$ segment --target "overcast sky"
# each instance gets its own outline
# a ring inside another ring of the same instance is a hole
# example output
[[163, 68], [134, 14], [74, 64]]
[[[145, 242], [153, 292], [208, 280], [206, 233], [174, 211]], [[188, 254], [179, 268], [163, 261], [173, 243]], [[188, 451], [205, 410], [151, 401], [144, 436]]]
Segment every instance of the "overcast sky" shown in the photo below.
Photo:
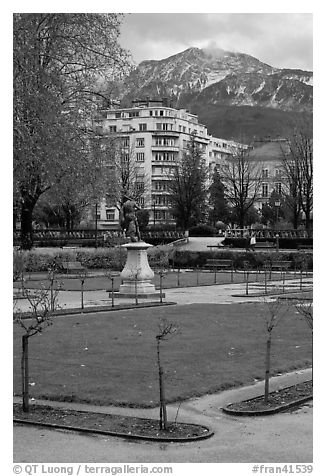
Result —
[[121, 45], [131, 51], [135, 63], [148, 59], [162, 59], [182, 51], [192, 46], [201, 47], [215, 46], [226, 50], [247, 53], [272, 66], [283, 68], [297, 68], [307, 70], [313, 70], [313, 29], [311, 13], [134, 13], [126, 15], [121, 30]]

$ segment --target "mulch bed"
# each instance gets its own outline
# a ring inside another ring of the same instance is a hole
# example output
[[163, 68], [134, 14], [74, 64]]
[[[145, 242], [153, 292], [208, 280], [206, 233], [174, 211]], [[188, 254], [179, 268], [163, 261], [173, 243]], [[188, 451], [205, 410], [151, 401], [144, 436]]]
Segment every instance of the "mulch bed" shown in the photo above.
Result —
[[261, 412], [272, 413], [279, 411], [285, 410], [297, 404], [299, 404], [311, 398], [313, 394], [313, 385], [312, 380], [297, 384], [296, 384], [296, 385], [278, 390], [270, 393], [267, 404], [264, 401], [264, 396], [262, 395], [258, 397], [240, 402], [234, 403], [229, 405], [222, 410], [242, 414], [253, 414]]
[[21, 404], [14, 404], [14, 422], [22, 423], [39, 424], [56, 428], [63, 428], [78, 431], [84, 431], [124, 437], [154, 440], [181, 441], [194, 440], [207, 438], [214, 435], [207, 427], [195, 424], [168, 422], [168, 426], [167, 430], [159, 430], [159, 420], [91, 412], [77, 411], [69, 409], [55, 408], [44, 405], [30, 405], [30, 409], [29, 413], [23, 412]]

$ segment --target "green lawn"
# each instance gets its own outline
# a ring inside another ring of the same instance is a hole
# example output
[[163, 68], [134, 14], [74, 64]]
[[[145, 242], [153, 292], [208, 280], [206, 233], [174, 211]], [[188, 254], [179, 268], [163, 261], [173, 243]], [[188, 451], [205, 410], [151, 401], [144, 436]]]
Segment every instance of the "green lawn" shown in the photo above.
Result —
[[[165, 289], [169, 288], [194, 286], [199, 285], [209, 285], [215, 283], [215, 272], [168, 272], [163, 279], [162, 284]], [[111, 289], [112, 280], [104, 276], [98, 276], [96, 277], [87, 277], [84, 284], [84, 291]], [[71, 291], [80, 290], [81, 284], [78, 278], [67, 278], [63, 275], [56, 277], [61, 284], [61, 289]], [[216, 284], [229, 284], [231, 281], [231, 273], [221, 271], [216, 273]], [[25, 283], [26, 287], [31, 288], [40, 288], [42, 284], [46, 282], [46, 274], [44, 274], [44, 279], [34, 280], [36, 279], [27, 279]], [[264, 273], [251, 272], [249, 276], [249, 281], [252, 282], [257, 280], [264, 281]], [[244, 282], [245, 277], [243, 271], [237, 271], [233, 276], [234, 283]], [[114, 287], [117, 292], [121, 283], [120, 276], [114, 278]], [[156, 273], [153, 282], [157, 289], [160, 287], [160, 277]], [[280, 279], [281, 277], [279, 273], [273, 272], [272, 279]], [[20, 287], [20, 283], [18, 282], [14, 283], [14, 287]]]
[[[159, 397], [155, 339], [159, 317], [165, 317], [179, 324], [181, 333], [162, 343], [162, 355], [166, 378], [166, 392], [169, 402], [220, 390], [232, 386], [253, 382], [254, 378], [262, 379], [264, 375], [265, 335], [265, 304], [249, 304], [227, 305], [203, 304], [123, 311], [54, 318], [54, 325], [45, 330], [43, 334], [30, 338], [30, 370], [31, 396], [106, 404], [114, 403], [123, 405], [146, 406], [156, 406]], [[311, 334], [305, 322], [300, 320], [292, 308], [274, 331], [272, 346], [272, 369], [273, 373], [311, 365]], [[14, 390], [17, 395], [21, 392], [20, 356], [20, 344], [21, 328], [14, 325]]]

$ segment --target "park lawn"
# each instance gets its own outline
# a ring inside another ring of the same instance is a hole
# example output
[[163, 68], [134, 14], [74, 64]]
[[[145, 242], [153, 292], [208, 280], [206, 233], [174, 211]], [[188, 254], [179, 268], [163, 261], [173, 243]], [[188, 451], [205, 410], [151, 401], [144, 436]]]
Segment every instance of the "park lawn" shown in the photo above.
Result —
[[[165, 289], [180, 287], [186, 287], [200, 285], [210, 285], [215, 284], [215, 272], [179, 272], [179, 278], [177, 272], [169, 271], [164, 277], [162, 281], [162, 287]], [[84, 291], [107, 290], [111, 290], [112, 280], [104, 276], [91, 276], [86, 278], [84, 285]], [[81, 286], [81, 281], [77, 278], [67, 278], [63, 275], [59, 275], [56, 282], [60, 283], [60, 289], [68, 291], [73, 291], [80, 290]], [[46, 274], [44, 274], [44, 279], [35, 280], [33, 279], [26, 279], [25, 286], [32, 289], [38, 289], [48, 282], [46, 278]], [[231, 281], [231, 272], [220, 271], [216, 273], [216, 284], [229, 284]], [[233, 274], [234, 283], [244, 282], [245, 278], [243, 271], [238, 271]], [[258, 274], [252, 272], [249, 277], [250, 283], [257, 280], [263, 281], [264, 277], [263, 273]], [[121, 282], [121, 278], [117, 275], [114, 279], [114, 289], [118, 292]], [[152, 282], [158, 290], [160, 286], [160, 278], [157, 272]], [[280, 274], [273, 273], [273, 278], [280, 278]], [[22, 285], [21, 284], [19, 281], [13, 284], [18, 288]]]
[[[102, 405], [112, 404], [149, 407], [157, 405], [159, 397], [155, 339], [159, 319], [163, 317], [180, 325], [180, 333], [162, 343], [162, 360], [166, 376], [166, 395], [169, 402], [181, 400], [244, 384], [254, 383], [254, 379], [263, 379], [266, 335], [265, 327], [266, 303], [230, 305], [202, 304], [174, 306], [61, 317], [55, 317], [53, 324], [42, 333], [30, 339], [30, 387], [31, 397], [59, 400], [86, 402]], [[306, 323], [301, 321], [292, 306], [273, 332], [271, 367], [272, 373], [276, 373], [309, 366], [312, 359], [311, 333]], [[21, 394], [20, 345], [22, 329], [16, 324], [14, 330], [14, 391], [16, 395]]]

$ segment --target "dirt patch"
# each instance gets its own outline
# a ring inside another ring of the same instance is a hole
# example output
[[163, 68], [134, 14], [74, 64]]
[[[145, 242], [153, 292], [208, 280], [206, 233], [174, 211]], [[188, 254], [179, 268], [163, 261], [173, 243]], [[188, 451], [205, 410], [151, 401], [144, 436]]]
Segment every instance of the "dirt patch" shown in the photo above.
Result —
[[265, 403], [263, 395], [255, 398], [231, 404], [226, 407], [225, 410], [230, 410], [233, 412], [260, 412], [278, 410], [287, 409], [291, 404], [299, 403], [313, 396], [313, 385], [312, 380], [272, 392], [269, 395], [267, 404]]
[[91, 412], [79, 411], [58, 408], [42, 405], [31, 405], [29, 413], [23, 412], [21, 404], [14, 404], [14, 421], [46, 425], [57, 427], [92, 432], [112, 434], [118, 436], [165, 440], [189, 440], [207, 438], [213, 434], [207, 427], [199, 425], [193, 424], [169, 422], [167, 430], [160, 430], [159, 424], [158, 420], [108, 414]]

